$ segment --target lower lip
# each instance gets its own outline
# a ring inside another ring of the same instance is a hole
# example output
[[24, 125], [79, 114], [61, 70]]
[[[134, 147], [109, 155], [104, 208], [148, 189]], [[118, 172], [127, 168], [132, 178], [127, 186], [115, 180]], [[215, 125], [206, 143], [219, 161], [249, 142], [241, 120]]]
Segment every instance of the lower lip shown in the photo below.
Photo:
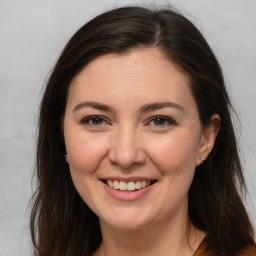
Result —
[[146, 195], [151, 191], [153, 187], [156, 183], [153, 184], [149, 186], [142, 189], [137, 190], [133, 191], [127, 191], [117, 190], [110, 187], [107, 184], [103, 183], [104, 187], [109, 194], [113, 197], [118, 200], [125, 201], [134, 201], [142, 198]]

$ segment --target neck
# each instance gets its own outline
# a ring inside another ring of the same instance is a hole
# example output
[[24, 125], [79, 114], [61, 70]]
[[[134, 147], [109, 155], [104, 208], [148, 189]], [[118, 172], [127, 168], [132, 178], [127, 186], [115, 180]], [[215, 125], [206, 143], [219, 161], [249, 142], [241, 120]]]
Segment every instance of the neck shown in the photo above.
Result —
[[95, 256], [120, 256], [118, 255], [127, 256], [129, 255], [138, 256], [144, 255], [151, 256], [159, 255], [164, 256], [192, 256], [203, 239], [205, 235], [202, 231], [197, 230], [187, 219], [182, 222], [176, 219], [163, 223], [158, 223], [134, 230], [124, 230], [112, 228], [108, 224], [101, 221], [101, 226], [103, 241]]

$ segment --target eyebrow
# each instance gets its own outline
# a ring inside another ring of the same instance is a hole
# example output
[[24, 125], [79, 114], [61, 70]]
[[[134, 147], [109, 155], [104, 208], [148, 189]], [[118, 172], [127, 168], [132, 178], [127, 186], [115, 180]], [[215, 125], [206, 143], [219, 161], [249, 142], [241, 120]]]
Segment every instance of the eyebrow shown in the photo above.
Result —
[[[144, 113], [153, 111], [158, 110], [164, 108], [174, 108], [179, 110], [184, 111], [184, 108], [180, 105], [176, 103], [167, 101], [165, 102], [158, 102], [146, 104], [139, 108], [139, 113]], [[75, 112], [83, 108], [91, 108], [99, 110], [106, 112], [115, 112], [115, 110], [111, 107], [107, 105], [100, 103], [91, 101], [89, 102], [84, 102], [80, 103], [74, 107], [73, 112]]]
[[176, 103], [167, 101], [165, 102], [158, 102], [147, 104], [143, 106], [139, 109], [139, 112], [143, 113], [157, 110], [164, 108], [175, 108], [179, 110], [184, 111], [184, 108], [180, 105]]
[[107, 105], [101, 103], [95, 102], [82, 102], [75, 106], [75, 109], [74, 107], [73, 112], [75, 112], [83, 108], [91, 108], [99, 110], [106, 112], [114, 112], [114, 109]]

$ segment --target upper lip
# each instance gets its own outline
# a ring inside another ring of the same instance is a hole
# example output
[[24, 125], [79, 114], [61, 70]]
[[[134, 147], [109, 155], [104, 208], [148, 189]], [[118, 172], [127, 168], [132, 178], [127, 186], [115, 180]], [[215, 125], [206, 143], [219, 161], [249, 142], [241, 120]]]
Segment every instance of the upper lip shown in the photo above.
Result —
[[112, 176], [108, 177], [104, 177], [99, 179], [102, 180], [114, 180], [127, 182], [134, 181], [156, 181], [158, 180], [154, 178], [144, 177], [136, 176], [128, 177]]

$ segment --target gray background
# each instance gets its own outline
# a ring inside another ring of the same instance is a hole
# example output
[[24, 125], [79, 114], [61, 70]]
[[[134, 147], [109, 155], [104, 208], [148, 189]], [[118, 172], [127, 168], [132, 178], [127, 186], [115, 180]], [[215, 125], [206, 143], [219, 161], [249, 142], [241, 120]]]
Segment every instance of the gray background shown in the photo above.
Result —
[[[36, 0], [0, 0], [0, 158], [0, 256], [30, 255], [30, 241], [28, 235], [28, 213], [27, 206], [31, 193], [31, 178], [33, 170], [35, 147], [37, 111], [42, 92], [42, 88], [58, 55], [69, 38], [83, 23], [103, 10], [129, 3], [142, 3], [142, 1], [80, 0]], [[216, 53], [223, 68], [228, 87], [241, 120], [242, 132], [239, 138], [243, 152], [242, 156], [249, 188], [250, 195], [247, 199], [248, 208], [253, 219], [256, 219], [256, 128], [255, 102], [256, 90], [255, 82], [256, 62], [256, 0], [199, 0], [195, 1], [187, 0], [170, 1], [174, 5], [194, 21], [206, 37]], [[160, 0], [154, 3], [168, 3]]]

